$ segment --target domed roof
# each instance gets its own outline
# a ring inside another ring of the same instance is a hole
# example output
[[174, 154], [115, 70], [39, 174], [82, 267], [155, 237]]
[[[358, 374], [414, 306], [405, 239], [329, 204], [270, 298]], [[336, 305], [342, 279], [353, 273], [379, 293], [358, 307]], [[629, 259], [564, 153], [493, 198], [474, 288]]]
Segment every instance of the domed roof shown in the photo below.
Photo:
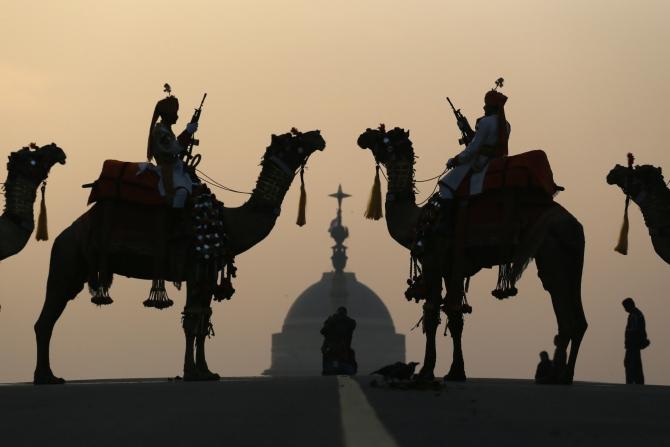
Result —
[[289, 310], [284, 322], [284, 330], [303, 325], [322, 325], [326, 317], [333, 314], [339, 306], [344, 306], [348, 309], [348, 315], [360, 322], [365, 321], [367, 325], [372, 324], [376, 326], [387, 326], [390, 330], [394, 329], [393, 321], [387, 308], [377, 294], [364, 284], [358, 281], [354, 273], [348, 272], [328, 272], [323, 274], [321, 280], [308, 287], [296, 300]]

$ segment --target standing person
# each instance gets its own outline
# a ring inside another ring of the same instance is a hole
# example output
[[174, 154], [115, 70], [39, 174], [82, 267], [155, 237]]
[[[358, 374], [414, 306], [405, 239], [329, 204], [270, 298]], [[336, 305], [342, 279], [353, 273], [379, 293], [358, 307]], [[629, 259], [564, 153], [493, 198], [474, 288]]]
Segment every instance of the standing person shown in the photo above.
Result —
[[339, 307], [335, 314], [327, 318], [320, 333], [325, 337], [321, 349], [323, 357], [323, 375], [336, 374], [347, 374], [352, 375], [357, 372], [357, 363], [355, 357], [355, 352], [351, 347], [353, 333], [356, 327], [356, 321], [347, 315], [347, 309], [344, 307]]
[[538, 384], [549, 384], [556, 383], [555, 372], [553, 362], [549, 359], [549, 355], [545, 350], [539, 353], [540, 358], [540, 362], [537, 367], [535, 375], [535, 382]]
[[650, 343], [647, 337], [645, 321], [644, 316], [641, 311], [637, 308], [633, 299], [629, 297], [622, 301], [623, 306], [628, 315], [625, 333], [625, 354], [624, 363], [626, 379], [626, 384], [644, 384], [644, 378], [641, 357], [641, 350], [647, 347]]
[[489, 162], [494, 158], [508, 155], [508, 141], [511, 128], [505, 117], [504, 106], [508, 98], [497, 90], [491, 90], [486, 93], [484, 100], [484, 109], [485, 115], [477, 120], [475, 133], [472, 139], [465, 149], [447, 162], [447, 168], [452, 169], [438, 181], [440, 186], [439, 195], [444, 200], [452, 200], [461, 183], [470, 171], [473, 171], [470, 186], [470, 195], [481, 194], [484, 179]]
[[171, 94], [170, 86], [166, 83], [165, 90], [169, 95], [157, 102], [153, 112], [148, 140], [147, 155], [148, 160], [155, 159], [158, 165], [161, 181], [159, 186], [161, 194], [165, 196], [169, 204], [174, 208], [184, 208], [188, 195], [192, 192], [193, 181], [185, 170], [184, 165], [179, 157], [186, 149], [198, 127], [198, 123], [189, 123], [184, 131], [177, 137], [172, 131], [172, 127], [177, 121], [178, 117], [179, 103], [177, 98]]

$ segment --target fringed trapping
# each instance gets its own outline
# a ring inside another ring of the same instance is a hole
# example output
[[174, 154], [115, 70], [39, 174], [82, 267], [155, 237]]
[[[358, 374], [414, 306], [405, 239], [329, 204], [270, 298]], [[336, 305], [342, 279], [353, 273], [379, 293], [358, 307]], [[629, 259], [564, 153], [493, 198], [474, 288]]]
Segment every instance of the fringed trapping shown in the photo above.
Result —
[[153, 280], [149, 296], [143, 303], [144, 307], [150, 307], [158, 309], [164, 309], [172, 306], [175, 303], [168, 296], [167, 292], [165, 288], [165, 283], [163, 279], [159, 280]]
[[37, 241], [46, 241], [49, 239], [47, 217], [47, 213], [45, 201], [45, 194], [46, 182], [43, 182], [41, 188], [41, 198], [40, 209], [37, 224], [35, 237]]
[[376, 168], [376, 172], [368, 203], [368, 205], [364, 215], [367, 219], [378, 220], [383, 217], [382, 207], [381, 186], [379, 175], [380, 166], [377, 163]]
[[300, 195], [299, 201], [298, 214], [296, 224], [299, 226], [304, 226], [306, 223], [306, 193], [304, 181], [304, 164], [300, 171], [300, 182], [301, 180]]

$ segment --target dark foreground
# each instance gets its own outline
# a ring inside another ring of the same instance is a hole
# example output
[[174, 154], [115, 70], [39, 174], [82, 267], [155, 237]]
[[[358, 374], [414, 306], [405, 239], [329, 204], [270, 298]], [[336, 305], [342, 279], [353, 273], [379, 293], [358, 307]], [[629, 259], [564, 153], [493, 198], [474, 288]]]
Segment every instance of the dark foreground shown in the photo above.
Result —
[[450, 384], [443, 390], [406, 390], [370, 387], [371, 378], [299, 378], [241, 378], [209, 383], [187, 383], [156, 380], [77, 382], [62, 386], [0, 385], [0, 446], [153, 446], [207, 445], [246, 446], [454, 446], [575, 446], [670, 446], [670, 387], [636, 387], [587, 383], [578, 383], [572, 386], [538, 386], [526, 381], [480, 379], [461, 384]]

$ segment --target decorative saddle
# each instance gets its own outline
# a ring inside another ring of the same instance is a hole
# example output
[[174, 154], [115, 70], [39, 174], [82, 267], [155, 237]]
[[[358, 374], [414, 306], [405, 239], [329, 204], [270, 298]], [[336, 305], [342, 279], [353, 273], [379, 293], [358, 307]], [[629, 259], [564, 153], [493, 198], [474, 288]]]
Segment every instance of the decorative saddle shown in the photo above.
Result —
[[[471, 268], [469, 258], [477, 258], [477, 265], [499, 266], [498, 284], [491, 294], [500, 299], [516, 295], [517, 291], [515, 285], [525, 267], [525, 260], [518, 265], [515, 254], [523, 238], [523, 234], [557, 204], [553, 200], [554, 195], [563, 189], [554, 182], [552, 171], [545, 153], [539, 149], [517, 155], [497, 158], [490, 162], [485, 176], [482, 193], [473, 196], [469, 195], [470, 185], [470, 173], [463, 181], [456, 194], [457, 201], [442, 201], [436, 193], [423, 208], [416, 231], [416, 237], [412, 253], [419, 261], [423, 251], [435, 243], [434, 236], [446, 235], [450, 242], [454, 268], [466, 278]], [[420, 268], [410, 272], [409, 288], [406, 293], [407, 299], [422, 299]]]
[[228, 242], [223, 215], [223, 203], [204, 185], [196, 185], [185, 209], [173, 209], [159, 192], [159, 175], [148, 164], [110, 160], [105, 160], [99, 178], [92, 183], [88, 203], [98, 203], [84, 216], [91, 220], [88, 249], [94, 268], [89, 274], [89, 287], [93, 296], [92, 302], [99, 305], [112, 304], [109, 295], [113, 272], [125, 274], [127, 268], [135, 277], [153, 280], [150, 295], [143, 305], [160, 309], [172, 306], [172, 301], [167, 296], [164, 285], [165, 281], [181, 282], [184, 278], [194, 282], [200, 290], [212, 294], [215, 300], [230, 299], [234, 291], [231, 278], [235, 276], [234, 257], [227, 247]]
[[[554, 182], [552, 170], [545, 152], [541, 150], [534, 150], [515, 155], [495, 158], [490, 162], [485, 175], [482, 193], [503, 189], [530, 189], [543, 191], [552, 198], [558, 191], [564, 190]], [[456, 194], [460, 198], [469, 196], [471, 173], [461, 184]]]
[[127, 162], [115, 160], [105, 160], [99, 178], [93, 183], [88, 201], [88, 205], [103, 199], [112, 199], [147, 205], [166, 205], [165, 197], [161, 196], [158, 188], [159, 176], [154, 170], [145, 168], [147, 163]]

